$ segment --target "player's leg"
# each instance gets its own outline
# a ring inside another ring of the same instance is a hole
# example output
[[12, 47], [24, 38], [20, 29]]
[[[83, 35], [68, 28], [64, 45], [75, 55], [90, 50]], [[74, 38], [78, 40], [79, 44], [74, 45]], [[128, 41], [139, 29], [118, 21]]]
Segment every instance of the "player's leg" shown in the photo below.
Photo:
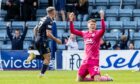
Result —
[[89, 65], [92, 66], [88, 68], [89, 73], [91, 77], [91, 79], [94, 79], [94, 81], [112, 81], [112, 78], [111, 77], [107, 75], [103, 76], [100, 75], [100, 70], [98, 64], [94, 64], [96, 65]]
[[30, 53], [26, 61], [25, 61], [28, 65], [36, 56], [34, 53]]
[[[28, 64], [35, 58], [36, 58], [36, 55], [34, 53], [30, 53], [26, 61], [27, 65]], [[41, 46], [40, 48], [41, 44], [39, 40], [37, 41], [35, 41], [35, 48], [40, 52], [41, 50]], [[41, 54], [42, 53], [40, 53], [40, 54]]]
[[50, 61], [50, 48], [47, 48], [46, 52], [47, 50], [46, 54], [43, 54], [43, 59], [44, 57], [43, 62], [43, 67], [42, 65], [40, 76], [43, 76], [48, 68]]
[[82, 64], [79, 69], [78, 72], [77, 76], [76, 81], [80, 82], [85, 81], [86, 77], [88, 74], [88, 72], [86, 64]]

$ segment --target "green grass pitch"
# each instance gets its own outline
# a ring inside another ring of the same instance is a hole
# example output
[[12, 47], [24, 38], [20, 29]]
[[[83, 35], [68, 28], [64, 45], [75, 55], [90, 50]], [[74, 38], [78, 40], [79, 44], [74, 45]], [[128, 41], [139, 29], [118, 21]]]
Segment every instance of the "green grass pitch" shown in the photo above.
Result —
[[47, 72], [43, 78], [39, 78], [39, 71], [0, 71], [0, 84], [140, 84], [140, 72], [124, 71], [102, 71], [102, 74], [106, 74], [106, 73], [113, 77], [114, 79], [114, 81], [112, 82], [77, 82], [75, 81], [76, 75], [77, 72], [75, 71], [47, 71]]

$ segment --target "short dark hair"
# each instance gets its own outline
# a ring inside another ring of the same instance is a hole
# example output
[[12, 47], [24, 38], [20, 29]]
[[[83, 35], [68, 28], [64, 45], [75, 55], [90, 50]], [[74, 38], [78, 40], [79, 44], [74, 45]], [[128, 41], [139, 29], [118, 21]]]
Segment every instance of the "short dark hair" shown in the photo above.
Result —
[[92, 22], [96, 23], [96, 20], [95, 19], [91, 19], [87, 21], [89, 22], [87, 23]]
[[15, 29], [15, 31], [21, 31], [19, 29]]
[[49, 13], [55, 10], [55, 8], [53, 7], [49, 7], [46, 9], [47, 13]]

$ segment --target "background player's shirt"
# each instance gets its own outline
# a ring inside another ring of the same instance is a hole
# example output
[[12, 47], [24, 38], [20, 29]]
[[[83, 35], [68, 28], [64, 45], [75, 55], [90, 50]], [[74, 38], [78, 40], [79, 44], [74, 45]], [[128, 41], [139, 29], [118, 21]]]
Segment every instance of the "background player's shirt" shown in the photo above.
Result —
[[97, 59], [98, 61], [99, 57], [99, 52], [100, 44], [100, 40], [102, 37], [105, 31], [105, 23], [103, 19], [101, 21], [101, 27], [103, 27], [99, 30], [96, 30], [92, 32], [86, 31], [79, 31], [74, 28], [73, 22], [70, 22], [70, 29], [71, 33], [72, 33], [79, 36], [83, 37], [84, 41], [84, 47], [85, 45], [84, 53], [85, 51], [84, 60], [86, 60], [87, 61], [91, 59]]
[[41, 19], [38, 25], [37, 24], [39, 36], [42, 38], [47, 39], [46, 32], [47, 28], [48, 30], [52, 30], [52, 28], [53, 20], [49, 17], [48, 16], [41, 18]]

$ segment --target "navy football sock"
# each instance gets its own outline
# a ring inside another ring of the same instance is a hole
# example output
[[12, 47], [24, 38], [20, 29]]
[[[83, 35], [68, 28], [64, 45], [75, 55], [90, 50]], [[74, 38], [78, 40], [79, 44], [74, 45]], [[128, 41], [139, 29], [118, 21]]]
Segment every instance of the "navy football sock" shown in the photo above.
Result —
[[48, 67], [48, 65], [44, 64], [43, 65], [43, 66], [41, 70], [41, 74], [44, 74], [46, 71]]

